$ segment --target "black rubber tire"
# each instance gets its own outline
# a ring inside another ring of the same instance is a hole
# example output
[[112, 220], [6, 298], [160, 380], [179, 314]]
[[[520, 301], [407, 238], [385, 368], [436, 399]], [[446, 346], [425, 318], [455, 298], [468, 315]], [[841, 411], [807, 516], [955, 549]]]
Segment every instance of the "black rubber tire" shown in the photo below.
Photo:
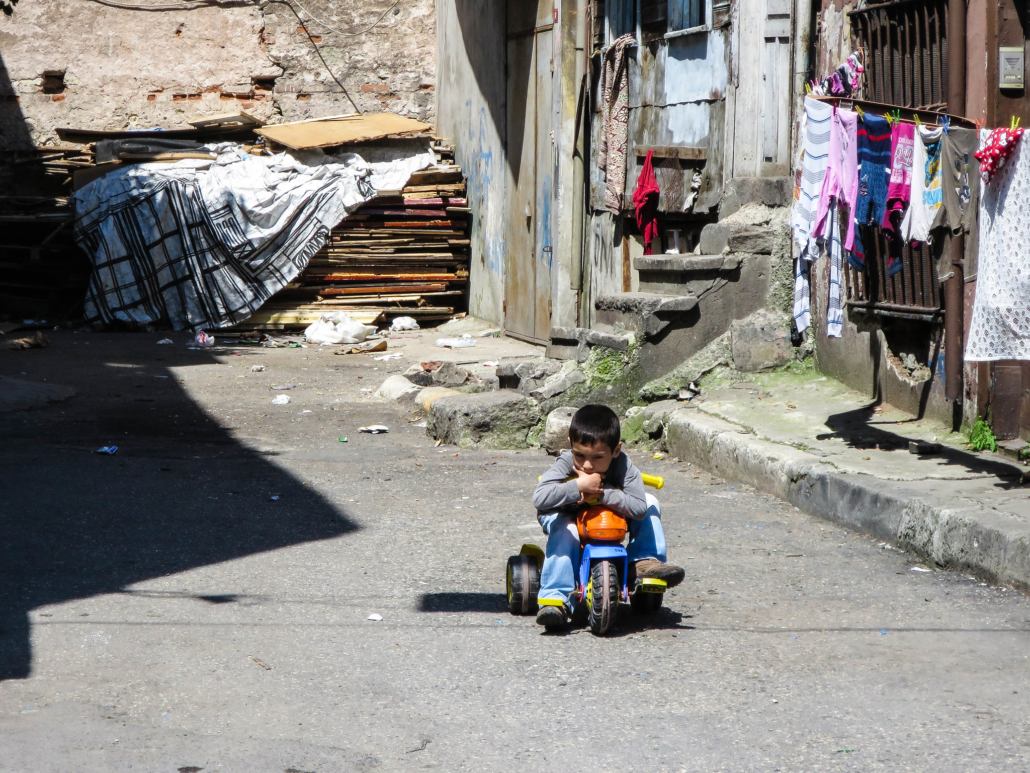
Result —
[[587, 599], [589, 627], [595, 635], [605, 635], [617, 620], [621, 590], [618, 566], [615, 562], [603, 559], [596, 562], [591, 569]]
[[540, 584], [540, 573], [535, 557], [529, 555], [521, 554], [508, 558], [506, 577], [507, 598], [509, 610], [513, 615], [528, 615], [536, 613], [538, 607], [537, 600]]
[[634, 613], [644, 615], [657, 613], [661, 609], [664, 597], [664, 593], [648, 593], [638, 590], [631, 595], [630, 600], [631, 606]]

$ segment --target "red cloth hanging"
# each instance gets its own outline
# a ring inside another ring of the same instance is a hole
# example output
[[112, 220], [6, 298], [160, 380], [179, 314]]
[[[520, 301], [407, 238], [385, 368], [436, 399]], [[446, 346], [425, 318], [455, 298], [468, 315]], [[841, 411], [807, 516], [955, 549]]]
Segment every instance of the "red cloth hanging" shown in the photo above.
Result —
[[649, 150], [647, 154], [632, 197], [635, 208], [636, 221], [644, 240], [644, 255], [653, 255], [652, 241], [658, 237], [658, 224], [657, 220], [658, 204], [660, 192], [654, 172], [652, 163], [653, 151]]

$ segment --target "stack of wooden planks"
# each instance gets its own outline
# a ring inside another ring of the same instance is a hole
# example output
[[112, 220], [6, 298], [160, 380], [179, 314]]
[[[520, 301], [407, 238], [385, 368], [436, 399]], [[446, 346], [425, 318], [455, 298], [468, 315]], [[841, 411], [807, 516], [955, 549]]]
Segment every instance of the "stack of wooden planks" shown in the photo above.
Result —
[[269, 301], [240, 327], [279, 329], [309, 324], [327, 311], [379, 312], [386, 320], [399, 316], [412, 316], [421, 322], [447, 319], [464, 309], [469, 269], [469, 212], [462, 169], [446, 156], [454, 152], [452, 147], [436, 145], [438, 164], [412, 176], [404, 190], [380, 193], [331, 230], [329, 243], [313, 257], [302, 275]]

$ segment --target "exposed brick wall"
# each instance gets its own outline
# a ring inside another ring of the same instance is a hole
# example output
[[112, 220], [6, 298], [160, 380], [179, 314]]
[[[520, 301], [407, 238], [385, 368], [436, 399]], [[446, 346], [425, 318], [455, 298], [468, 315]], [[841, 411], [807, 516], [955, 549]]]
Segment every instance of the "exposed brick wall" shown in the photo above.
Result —
[[[435, 13], [433, 0], [402, 0], [373, 30], [353, 38], [324, 28], [296, 6], [305, 24], [280, 2], [259, 6], [210, 7], [162, 12], [119, 9], [86, 0], [36, 0], [20, 4], [12, 18], [0, 18], [0, 150], [57, 140], [53, 130], [60, 126], [101, 129], [184, 128], [191, 118], [239, 109], [271, 123], [355, 112], [316, 54], [309, 33], [319, 47], [322, 56], [363, 112], [389, 111], [434, 123], [435, 119]], [[390, 6], [390, 0], [306, 0], [303, 5], [339, 31], [362, 31]]]

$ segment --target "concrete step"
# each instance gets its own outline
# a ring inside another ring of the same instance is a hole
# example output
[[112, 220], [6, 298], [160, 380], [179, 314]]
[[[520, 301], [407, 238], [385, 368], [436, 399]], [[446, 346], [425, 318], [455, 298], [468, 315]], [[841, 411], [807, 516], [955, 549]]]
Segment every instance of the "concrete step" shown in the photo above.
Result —
[[634, 341], [635, 333], [620, 331], [613, 332], [574, 327], [552, 327], [550, 334], [550, 342], [546, 351], [547, 357], [562, 359], [574, 359], [582, 363], [589, 353], [589, 348], [593, 346], [601, 346], [622, 351], [626, 350]]
[[735, 254], [703, 255], [683, 254], [665, 254], [659, 255], [642, 256], [634, 258], [634, 266], [638, 271], [688, 273], [700, 273], [732, 271], [739, 267], [742, 258]]
[[601, 294], [595, 301], [596, 317], [596, 324], [599, 329], [620, 332], [631, 332], [642, 337], [654, 337], [669, 325], [674, 319], [694, 310], [698, 304], [698, 299], [692, 295], [674, 295], [644, 292], [630, 293]]
[[737, 254], [714, 255], [653, 255], [634, 258], [634, 267], [639, 273], [639, 291], [668, 295], [696, 295], [707, 286], [700, 283], [731, 274], [739, 269], [743, 258]]

